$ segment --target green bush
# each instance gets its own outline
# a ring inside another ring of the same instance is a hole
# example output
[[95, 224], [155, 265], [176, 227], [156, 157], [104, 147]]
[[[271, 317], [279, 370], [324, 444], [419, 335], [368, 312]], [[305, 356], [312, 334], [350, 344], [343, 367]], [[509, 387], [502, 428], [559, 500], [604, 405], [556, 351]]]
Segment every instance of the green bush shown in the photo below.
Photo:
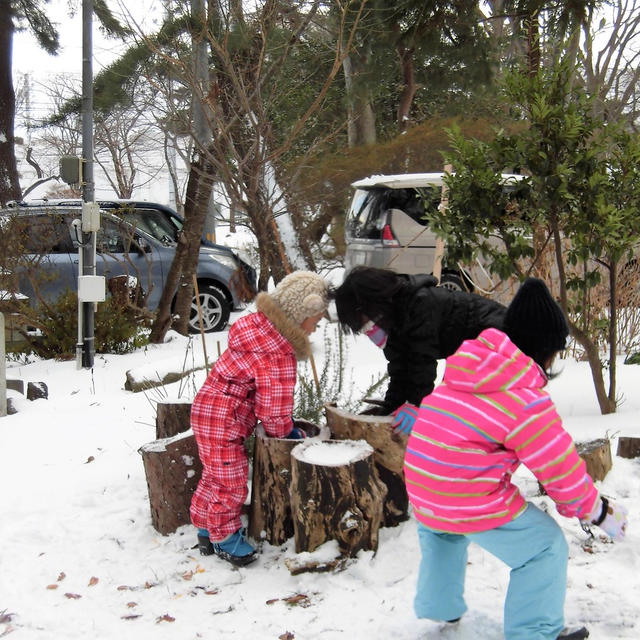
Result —
[[[34, 309], [22, 309], [23, 325], [36, 330], [22, 330], [23, 341], [9, 348], [12, 353], [31, 353], [43, 358], [70, 359], [75, 357], [77, 338], [78, 302], [76, 294], [69, 290], [64, 293], [52, 304], [41, 303]], [[94, 318], [94, 340], [96, 352], [120, 354], [128, 353], [148, 343], [147, 328], [139, 316], [139, 309], [117, 302], [112, 296], [108, 296], [104, 303], [98, 303]]]

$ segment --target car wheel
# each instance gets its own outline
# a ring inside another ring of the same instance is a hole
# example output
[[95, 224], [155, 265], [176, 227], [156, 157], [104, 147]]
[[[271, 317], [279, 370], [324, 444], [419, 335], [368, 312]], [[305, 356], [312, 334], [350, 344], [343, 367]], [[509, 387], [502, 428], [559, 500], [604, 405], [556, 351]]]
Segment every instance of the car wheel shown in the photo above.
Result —
[[441, 277], [439, 285], [440, 287], [448, 289], [452, 291], [457, 291], [468, 292], [469, 290], [460, 274], [452, 272], [444, 272]]
[[[223, 291], [212, 285], [204, 285], [199, 290], [199, 296], [200, 308], [202, 315], [202, 323], [204, 332], [213, 332], [223, 330], [226, 326], [230, 315], [231, 307], [229, 302]], [[190, 333], [200, 333], [200, 323], [198, 315], [198, 305], [195, 295], [191, 305], [188, 327]]]

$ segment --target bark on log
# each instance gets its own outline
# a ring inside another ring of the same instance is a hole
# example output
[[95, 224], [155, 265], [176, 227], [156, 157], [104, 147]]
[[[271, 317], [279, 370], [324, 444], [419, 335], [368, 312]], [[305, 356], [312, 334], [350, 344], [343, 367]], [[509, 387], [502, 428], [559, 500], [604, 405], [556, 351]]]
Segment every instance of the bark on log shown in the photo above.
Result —
[[161, 439], [168, 438], [184, 432], [190, 430], [190, 413], [192, 404], [189, 402], [158, 402], [156, 406], [156, 438]]
[[610, 442], [607, 438], [581, 443], [577, 443], [576, 448], [580, 457], [585, 461], [588, 475], [595, 481], [603, 480], [612, 466], [612, 460], [611, 453]]
[[155, 441], [142, 446], [139, 450], [142, 456], [147, 481], [152, 525], [158, 532], [164, 535], [174, 532], [178, 527], [190, 523], [189, 509], [192, 495], [196, 488], [201, 475], [202, 469], [194, 436], [191, 432], [185, 432], [173, 437]]
[[[267, 437], [261, 424], [257, 425], [255, 432], [252, 483], [248, 533], [255, 540], [263, 539], [275, 546], [281, 545], [294, 534], [289, 489], [291, 474], [291, 451], [301, 441]], [[327, 437], [327, 433], [320, 433], [320, 429], [307, 426], [307, 435], [311, 437]]]
[[618, 439], [617, 456], [624, 458], [633, 458], [640, 457], [640, 437], [619, 437]]
[[408, 498], [404, 481], [403, 470], [404, 456], [408, 435], [394, 435], [391, 426], [392, 417], [354, 414], [341, 410], [333, 405], [325, 404], [325, 413], [328, 427], [333, 439], [366, 440], [374, 450], [374, 460], [378, 475], [388, 489], [383, 508], [383, 526], [395, 526], [408, 518]]
[[387, 492], [386, 486], [380, 480], [375, 469], [372, 447], [363, 441], [319, 441], [307, 440], [297, 445], [291, 452], [291, 479], [290, 490], [296, 552], [310, 552], [328, 540], [336, 540], [343, 555], [354, 556], [360, 550], [377, 550], [379, 528], [382, 524], [384, 499]]

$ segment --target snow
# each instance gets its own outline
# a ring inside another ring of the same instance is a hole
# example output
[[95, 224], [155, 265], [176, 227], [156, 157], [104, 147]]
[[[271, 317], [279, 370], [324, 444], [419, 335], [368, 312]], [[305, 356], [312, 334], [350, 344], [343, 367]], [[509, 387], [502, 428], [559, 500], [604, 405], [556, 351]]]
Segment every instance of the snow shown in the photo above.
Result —
[[327, 466], [339, 466], [352, 464], [354, 462], [365, 459], [369, 456], [373, 454], [373, 449], [368, 443], [361, 441], [353, 441], [347, 440], [339, 442], [331, 442], [313, 441], [316, 439], [311, 439], [300, 444], [293, 448], [291, 453], [296, 459], [308, 464]]
[[[124, 389], [126, 373], [166, 372], [171, 362], [178, 371], [202, 354], [200, 336], [191, 340], [171, 333], [164, 345], [152, 345], [128, 355], [97, 355], [93, 370], [76, 369], [75, 362], [7, 362], [7, 377], [47, 384], [49, 398], [32, 401], [9, 391], [18, 413], [0, 418], [2, 513], [0, 523], [0, 636], [27, 640], [54, 639], [149, 640], [210, 638], [324, 640], [373, 640], [392, 636], [397, 640], [498, 640], [502, 638], [502, 606], [508, 581], [508, 569], [489, 554], [471, 544], [466, 584], [467, 612], [456, 629], [415, 618], [412, 607], [419, 554], [414, 520], [381, 530], [378, 552], [361, 552], [336, 572], [290, 574], [284, 560], [326, 562], [336, 556], [334, 541], [309, 554], [295, 554], [293, 539], [278, 548], [263, 543], [258, 561], [240, 570], [215, 557], [198, 556], [194, 529], [189, 524], [164, 537], [152, 528], [140, 447], [155, 440], [155, 403], [166, 398], [190, 398], [205, 378], [201, 368], [179, 382], [135, 394]], [[570, 547], [566, 623], [588, 625], [594, 640], [639, 639], [640, 545], [636, 498], [640, 493], [640, 461], [615, 457], [618, 436], [640, 436], [640, 367], [620, 363], [618, 373], [621, 404], [616, 415], [600, 416], [587, 364], [568, 360], [548, 387], [575, 441], [611, 437], [614, 466], [598, 489], [629, 507], [630, 520], [626, 541], [612, 544], [597, 535], [591, 543], [576, 521], [558, 516], [549, 498], [538, 496], [537, 481], [523, 468], [516, 478], [528, 498], [551, 513], [563, 529]], [[381, 352], [364, 337], [348, 337], [347, 370], [355, 382], [355, 398], [386, 365]], [[315, 359], [321, 369], [325, 320], [313, 337]], [[223, 333], [206, 336], [209, 359], [214, 358]]]

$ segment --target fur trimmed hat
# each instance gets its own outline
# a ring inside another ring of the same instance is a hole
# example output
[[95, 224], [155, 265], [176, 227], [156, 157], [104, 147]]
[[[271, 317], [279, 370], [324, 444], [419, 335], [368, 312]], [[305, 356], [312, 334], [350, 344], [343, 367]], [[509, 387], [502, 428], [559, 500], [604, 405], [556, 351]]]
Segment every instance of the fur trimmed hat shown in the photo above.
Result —
[[296, 324], [300, 324], [307, 318], [326, 311], [329, 303], [328, 298], [328, 288], [323, 278], [313, 272], [305, 271], [295, 271], [288, 275], [279, 282], [274, 291], [268, 295], [276, 302], [286, 315], [293, 320]]
[[511, 340], [522, 352], [531, 357], [543, 367], [541, 360], [565, 348], [569, 330], [563, 311], [551, 295], [546, 285], [542, 280], [534, 278], [527, 278], [520, 287], [507, 309], [504, 325], [505, 332]]

